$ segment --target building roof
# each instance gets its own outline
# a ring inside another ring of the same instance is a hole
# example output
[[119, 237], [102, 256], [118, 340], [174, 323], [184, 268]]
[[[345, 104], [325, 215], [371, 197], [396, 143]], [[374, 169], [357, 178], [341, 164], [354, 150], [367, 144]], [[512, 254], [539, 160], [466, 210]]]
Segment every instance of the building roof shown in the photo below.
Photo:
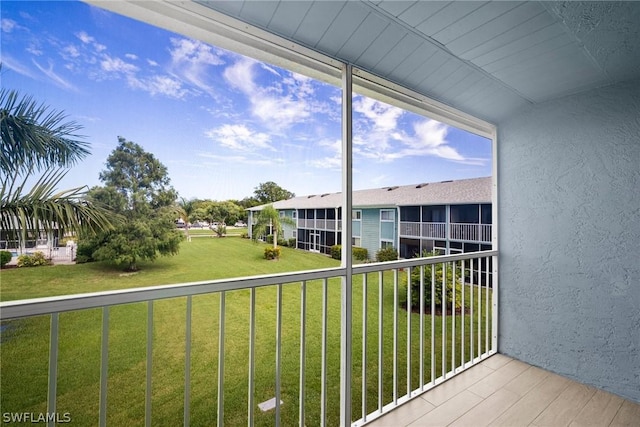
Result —
[[[353, 208], [391, 207], [402, 206], [483, 203], [491, 203], [491, 177], [478, 178], [436, 182], [358, 190], [353, 192]], [[270, 203], [278, 210], [295, 209], [311, 209], [334, 208], [339, 207], [342, 202], [341, 192], [302, 196]], [[265, 205], [261, 205], [248, 209], [252, 211], [260, 211]]]

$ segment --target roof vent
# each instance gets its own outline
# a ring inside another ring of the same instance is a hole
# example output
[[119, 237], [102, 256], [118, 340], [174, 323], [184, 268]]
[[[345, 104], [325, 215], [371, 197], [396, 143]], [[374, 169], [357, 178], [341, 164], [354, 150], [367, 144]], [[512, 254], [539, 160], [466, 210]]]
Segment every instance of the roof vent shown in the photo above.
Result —
[[420, 189], [418, 188], [422, 188], [429, 185], [429, 183], [422, 183], [418, 185], [414, 188]]
[[452, 180], [443, 180], [445, 181], [441, 181], [441, 183], [449, 183], [454, 181]]
[[325, 193], [320, 196], [321, 197], [325, 197], [329, 195], [329, 193]]
[[392, 191], [400, 187], [396, 186], [393, 186], [388, 188], [387, 187], [387, 191]]
[[310, 195], [306, 197], [309, 198], [309, 199], [314, 197], [317, 195]]

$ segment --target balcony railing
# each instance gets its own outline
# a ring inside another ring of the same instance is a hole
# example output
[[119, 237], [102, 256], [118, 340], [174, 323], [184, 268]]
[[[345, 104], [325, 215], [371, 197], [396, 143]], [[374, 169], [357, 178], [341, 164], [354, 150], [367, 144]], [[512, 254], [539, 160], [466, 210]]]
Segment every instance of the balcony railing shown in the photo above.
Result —
[[[364, 425], [459, 373], [497, 351], [497, 250], [473, 253], [358, 265], [349, 267], [131, 289], [0, 303], [0, 320], [19, 323], [10, 341], [2, 343], [4, 352], [24, 339], [33, 342], [32, 326], [46, 316], [49, 322], [48, 339], [48, 381], [45, 410], [50, 414], [65, 410], [58, 405], [59, 383], [68, 390], [76, 372], [95, 372], [96, 403], [90, 408], [84, 408], [88, 422], [103, 426], [124, 414], [114, 402], [143, 408], [146, 425], [154, 425], [153, 414], [169, 411], [168, 405], [176, 405], [172, 415], [183, 423], [230, 425], [339, 425], [343, 410], [355, 426]], [[132, 333], [143, 338], [145, 348], [135, 362], [142, 376], [122, 379], [122, 372], [111, 372], [111, 357], [119, 359], [118, 341]], [[92, 338], [70, 336], [64, 326], [78, 320]], [[10, 369], [19, 369], [18, 378], [30, 367], [2, 359], [3, 379]], [[143, 322], [133, 320], [129, 329], [122, 329], [123, 311], [135, 310]], [[340, 363], [351, 368], [350, 382], [342, 384], [338, 377]], [[273, 397], [274, 409], [266, 414], [258, 411], [258, 402]], [[171, 322], [171, 337], [158, 334], [159, 322]], [[269, 313], [255, 308], [261, 299], [273, 307]], [[98, 357], [88, 355], [88, 347], [94, 340]], [[173, 390], [181, 397], [168, 399], [165, 387]], [[6, 411], [24, 412], [25, 408], [2, 408]], [[121, 385], [136, 385], [124, 392]], [[206, 412], [213, 419], [201, 420]], [[412, 309], [407, 309], [407, 301], [413, 301]]]
[[297, 227], [301, 228], [332, 231], [341, 231], [341, 221], [333, 219], [306, 219], [302, 218], [297, 220]]
[[[443, 222], [429, 222], [425, 223], [413, 222], [403, 222], [400, 222], [400, 236], [405, 237], [414, 237], [434, 239], [447, 239], [447, 225]], [[450, 230], [448, 238], [452, 240], [460, 240], [486, 242], [490, 243], [492, 239], [491, 225], [487, 224], [476, 224], [452, 223], [448, 225]]]

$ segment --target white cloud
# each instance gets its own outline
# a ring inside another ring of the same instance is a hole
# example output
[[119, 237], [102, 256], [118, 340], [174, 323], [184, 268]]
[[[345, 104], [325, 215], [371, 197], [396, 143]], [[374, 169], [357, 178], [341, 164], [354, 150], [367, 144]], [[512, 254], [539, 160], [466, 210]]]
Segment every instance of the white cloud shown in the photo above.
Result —
[[374, 129], [383, 132], [389, 132], [395, 130], [397, 126], [398, 119], [404, 114], [404, 110], [363, 96], [357, 96], [353, 102], [353, 110], [356, 112], [361, 114], [372, 122]]
[[11, 33], [14, 29], [19, 28], [18, 24], [14, 21], [9, 19], [1, 19], [0, 22], [0, 27], [2, 31], [7, 33]]
[[248, 58], [241, 57], [232, 65], [225, 69], [223, 76], [230, 85], [247, 96], [251, 106], [251, 113], [258, 118], [268, 127], [276, 132], [285, 130], [294, 124], [305, 120], [311, 116], [311, 103], [306, 99], [314, 93], [311, 84], [311, 80], [293, 73], [289, 76], [277, 81], [269, 86], [261, 86], [256, 82], [257, 78], [256, 65], [263, 66], [258, 62]]
[[95, 40], [92, 36], [88, 35], [85, 31], [81, 31], [75, 34], [75, 36], [79, 39], [85, 44], [89, 44], [95, 42]]
[[104, 55], [103, 59], [99, 62], [102, 70], [108, 73], [117, 73], [130, 74], [134, 73], [138, 71], [138, 67], [132, 64], [126, 62], [119, 58], [113, 58], [108, 55]]
[[339, 138], [335, 140], [323, 140], [318, 143], [320, 147], [323, 147], [329, 151], [330, 155], [324, 157], [320, 157], [308, 161], [307, 164], [316, 168], [325, 169], [340, 170], [342, 166], [342, 142]]
[[63, 57], [77, 58], [80, 56], [80, 52], [78, 48], [73, 45], [69, 45], [62, 49]]
[[140, 89], [147, 92], [153, 96], [158, 95], [163, 95], [171, 98], [180, 99], [184, 98], [189, 92], [188, 90], [184, 88], [182, 82], [179, 81], [168, 76], [163, 76], [157, 75], [146, 78], [139, 78], [132, 74], [127, 77], [127, 82], [129, 86], [136, 89]]
[[63, 78], [56, 73], [55, 74], [53, 63], [49, 61], [49, 67], [47, 68], [42, 67], [41, 65], [34, 60], [31, 60], [37, 68], [56, 85], [64, 89], [71, 90], [77, 93], [78, 88], [74, 85]]
[[137, 60], [138, 58], [138, 56], [134, 54], [130, 53], [125, 54], [125, 56], [127, 59], [133, 60]]
[[147, 59], [147, 63], [151, 66], [154, 67], [158, 67], [159, 65], [156, 61], [149, 59]]
[[2, 67], [5, 67], [21, 75], [34, 79], [38, 79], [38, 77], [33, 73], [31, 69], [26, 66], [19, 61], [6, 54], [3, 53], [2, 60]]
[[270, 159], [262, 158], [249, 157], [242, 155], [232, 155], [228, 156], [208, 153], [201, 153], [197, 155], [204, 158], [216, 160], [216, 164], [222, 164], [226, 166], [233, 164], [237, 165], [239, 164], [259, 166], [267, 166], [275, 164], [284, 164], [286, 159], [278, 158], [268, 158]]
[[271, 138], [268, 134], [260, 132], [256, 132], [243, 125], [236, 125], [226, 124], [221, 127], [209, 130], [204, 134], [209, 138], [220, 145], [227, 148], [238, 151], [253, 151], [257, 149], [268, 149], [273, 150], [273, 148], [269, 143]]
[[196, 40], [180, 38], [170, 38], [171, 46], [169, 50], [171, 57], [171, 64], [170, 69], [173, 74], [203, 91], [213, 96], [215, 95], [214, 87], [211, 82], [211, 66], [216, 66], [224, 64], [224, 63], [217, 50], [211, 46]]

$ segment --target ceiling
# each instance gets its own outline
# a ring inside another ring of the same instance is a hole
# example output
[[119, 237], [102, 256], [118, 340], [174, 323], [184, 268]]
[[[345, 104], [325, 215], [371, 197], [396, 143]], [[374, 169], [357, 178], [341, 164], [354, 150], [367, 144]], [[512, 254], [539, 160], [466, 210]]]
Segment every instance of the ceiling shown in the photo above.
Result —
[[622, 81], [640, 78], [640, 2], [567, 2], [451, 1], [222, 1], [196, 1], [209, 8], [356, 67], [489, 122], [498, 123], [524, 105], [542, 102]]

